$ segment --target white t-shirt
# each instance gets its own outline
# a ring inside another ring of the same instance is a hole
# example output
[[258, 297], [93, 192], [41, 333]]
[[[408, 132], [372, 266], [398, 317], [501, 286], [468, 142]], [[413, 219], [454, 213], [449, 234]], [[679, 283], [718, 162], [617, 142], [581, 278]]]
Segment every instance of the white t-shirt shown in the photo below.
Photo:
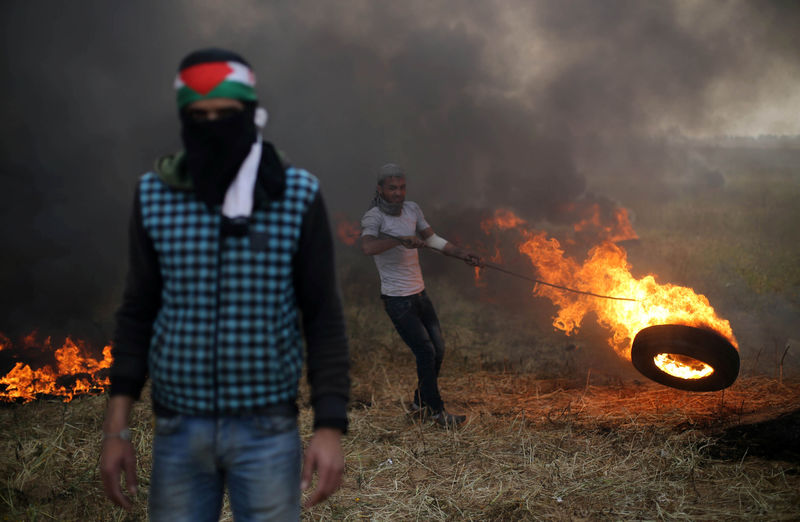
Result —
[[[424, 284], [418, 258], [418, 249], [408, 249], [399, 245], [373, 257], [381, 278], [381, 294], [391, 296], [406, 296], [416, 294], [424, 290]], [[368, 235], [380, 238], [381, 232], [394, 236], [412, 236], [431, 226], [426, 221], [420, 208], [415, 202], [405, 201], [400, 216], [393, 216], [385, 214], [376, 207], [372, 208], [365, 213], [361, 220], [362, 236]]]

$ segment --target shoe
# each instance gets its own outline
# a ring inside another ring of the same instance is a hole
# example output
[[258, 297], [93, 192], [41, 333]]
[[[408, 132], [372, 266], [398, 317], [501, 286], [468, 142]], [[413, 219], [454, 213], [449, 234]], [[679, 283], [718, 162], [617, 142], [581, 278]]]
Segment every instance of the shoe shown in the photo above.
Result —
[[427, 419], [433, 414], [430, 408], [421, 406], [415, 402], [411, 402], [408, 407], [409, 411], [409, 416], [422, 419]]
[[443, 427], [455, 427], [461, 424], [466, 421], [466, 415], [457, 415], [449, 413], [443, 410], [441, 412], [434, 414], [430, 417], [435, 423]]

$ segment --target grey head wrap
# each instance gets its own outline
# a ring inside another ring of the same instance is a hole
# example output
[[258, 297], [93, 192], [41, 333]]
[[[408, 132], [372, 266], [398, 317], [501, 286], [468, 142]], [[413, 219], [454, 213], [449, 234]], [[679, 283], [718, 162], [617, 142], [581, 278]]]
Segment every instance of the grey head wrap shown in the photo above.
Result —
[[[371, 208], [377, 206], [382, 213], [394, 216], [398, 216], [402, 214], [403, 202], [395, 204], [388, 202], [381, 197], [377, 189], [369, 207]], [[397, 164], [389, 163], [384, 165], [378, 170], [377, 179], [377, 183], [382, 185], [385, 180], [390, 177], [399, 177], [406, 178], [403, 171]]]

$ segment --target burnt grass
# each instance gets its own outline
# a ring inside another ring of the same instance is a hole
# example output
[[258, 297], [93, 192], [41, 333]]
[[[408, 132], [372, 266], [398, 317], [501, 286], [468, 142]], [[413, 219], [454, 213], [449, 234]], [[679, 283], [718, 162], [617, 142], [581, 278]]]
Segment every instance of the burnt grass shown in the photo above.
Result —
[[717, 435], [715, 446], [711, 448], [709, 455], [719, 458], [730, 460], [740, 460], [748, 455], [765, 459], [783, 461], [794, 464], [793, 468], [786, 473], [800, 474], [800, 409], [763, 421], [738, 425], [726, 429]]

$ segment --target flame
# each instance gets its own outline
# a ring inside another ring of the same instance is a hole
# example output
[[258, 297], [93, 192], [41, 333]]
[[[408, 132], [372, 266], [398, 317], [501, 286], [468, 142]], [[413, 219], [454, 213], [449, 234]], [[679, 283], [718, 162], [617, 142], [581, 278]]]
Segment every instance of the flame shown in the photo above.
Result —
[[[566, 255], [558, 240], [540, 231], [521, 229], [522, 241], [518, 244], [519, 251], [527, 256], [542, 280], [558, 285], [596, 294], [634, 299], [638, 302], [604, 299], [568, 292], [542, 285], [535, 285], [533, 294], [549, 298], [558, 308], [552, 325], [569, 335], [577, 332], [587, 314], [594, 313], [599, 323], [610, 331], [609, 345], [622, 357], [629, 360], [633, 338], [642, 328], [662, 324], [679, 324], [712, 329], [727, 338], [734, 346], [738, 347], [729, 322], [719, 317], [705, 296], [696, 293], [690, 288], [669, 284], [659, 284], [653, 274], [637, 279], [631, 274], [626, 251], [608, 238], [592, 248], [583, 263]], [[697, 362], [688, 364], [679, 356], [672, 356], [670, 364], [687, 367], [693, 372], [708, 371], [703, 368], [697, 369]], [[627, 223], [627, 212], [617, 212], [617, 225]]]
[[504, 230], [512, 228], [517, 228], [526, 225], [526, 221], [515, 215], [512, 211], [505, 209], [496, 209], [493, 217], [484, 219], [481, 223], [482, 230], [488, 235], [492, 229], [497, 229]]
[[349, 246], [355, 245], [361, 234], [360, 222], [348, 220], [343, 214], [337, 214], [336, 218], [337, 222], [337, 237], [344, 243]]
[[703, 362], [687, 356], [678, 354], [674, 354], [660, 353], [654, 357], [654, 363], [663, 372], [673, 376], [685, 379], [701, 379], [709, 376], [714, 373], [714, 368]]
[[[490, 256], [486, 255], [482, 255], [483, 258], [494, 263], [502, 263], [503, 261], [501, 253], [499, 248], [496, 244], [494, 248], [494, 253]], [[479, 287], [485, 286], [485, 283], [482, 278], [482, 272], [483, 268], [479, 266], [474, 267], [474, 273], [475, 285]]]
[[609, 240], [613, 242], [625, 241], [626, 240], [639, 239], [630, 221], [627, 209], [623, 208], [619, 208], [614, 212], [615, 225], [608, 233], [614, 232], [611, 236]]
[[[111, 384], [108, 377], [100, 375], [101, 370], [110, 368], [112, 362], [111, 345], [104, 346], [102, 361], [82, 354], [85, 350], [83, 341], [74, 342], [71, 338], [67, 337], [63, 345], [54, 352], [56, 368], [46, 365], [38, 369], [32, 369], [30, 365], [19, 361], [4, 377], [0, 378], [0, 385], [5, 385], [5, 389], [0, 391], [0, 400], [5, 401], [21, 400], [27, 402], [35, 399], [41, 395], [59, 396], [67, 403], [77, 395], [102, 390]], [[36, 333], [34, 332], [23, 338], [23, 353], [36, 345]], [[0, 344], [4, 349], [10, 346], [8, 339], [0, 333]], [[42, 346], [47, 351], [52, 351], [51, 338], [47, 337]]]
[[481, 273], [481, 269], [479, 266], [475, 266], [474, 269], [474, 275], [475, 285], [481, 287], [479, 286], [484, 286], [485, 284], [482, 279]]
[[590, 233], [596, 238], [613, 242], [618, 242], [627, 240], [638, 239], [638, 235], [634, 232], [627, 209], [620, 207], [603, 210], [598, 202], [579, 209], [574, 203], [568, 206], [566, 211], [579, 215], [579, 220], [573, 224], [573, 230], [577, 233]]

